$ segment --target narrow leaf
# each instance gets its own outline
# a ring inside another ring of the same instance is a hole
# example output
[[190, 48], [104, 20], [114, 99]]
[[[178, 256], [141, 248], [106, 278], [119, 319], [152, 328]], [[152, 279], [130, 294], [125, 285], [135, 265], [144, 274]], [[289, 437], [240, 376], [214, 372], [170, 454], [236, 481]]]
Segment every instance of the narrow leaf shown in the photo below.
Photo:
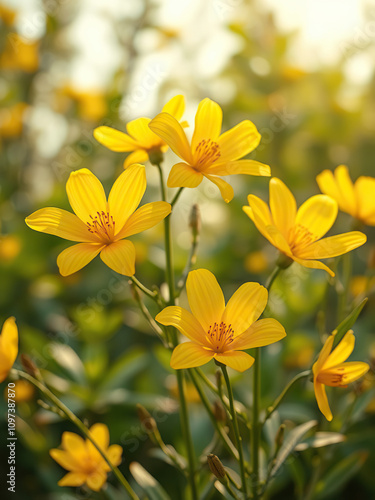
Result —
[[364, 298], [361, 303], [356, 306], [353, 310], [339, 325], [332, 333], [335, 336], [332, 349], [334, 349], [342, 339], [346, 332], [351, 329], [368, 300], [368, 298]]
[[136, 462], [132, 462], [129, 466], [130, 471], [132, 475], [135, 480], [143, 489], [147, 493], [149, 500], [171, 500], [168, 495], [162, 487], [151, 474], [148, 473], [140, 464]]

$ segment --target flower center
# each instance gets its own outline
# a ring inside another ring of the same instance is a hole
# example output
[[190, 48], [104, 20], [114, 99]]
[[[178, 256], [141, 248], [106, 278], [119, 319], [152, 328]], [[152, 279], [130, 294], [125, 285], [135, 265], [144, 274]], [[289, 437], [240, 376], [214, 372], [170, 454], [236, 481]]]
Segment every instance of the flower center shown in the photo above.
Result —
[[229, 344], [233, 342], [234, 332], [230, 324], [227, 326], [223, 321], [219, 324], [215, 322], [213, 325], [210, 325], [207, 334], [208, 339], [212, 345], [213, 350], [217, 352], [224, 352]]
[[314, 235], [305, 227], [299, 224], [291, 229], [290, 234], [290, 246], [292, 251], [300, 248], [304, 248], [314, 241], [316, 239]]
[[215, 142], [210, 139], [204, 139], [200, 141], [195, 150], [195, 165], [198, 169], [209, 166], [217, 160], [221, 155], [219, 145]]
[[97, 213], [94, 217], [90, 215], [90, 221], [86, 223], [89, 231], [90, 232], [98, 236], [98, 238], [106, 243], [112, 242], [114, 237], [115, 231], [115, 222], [112, 216], [107, 212], [102, 211]]
[[337, 369], [334, 373], [330, 372], [327, 373], [323, 371], [319, 373], [317, 377], [317, 381], [324, 384], [325, 385], [333, 387], [344, 386], [344, 370], [342, 369]]

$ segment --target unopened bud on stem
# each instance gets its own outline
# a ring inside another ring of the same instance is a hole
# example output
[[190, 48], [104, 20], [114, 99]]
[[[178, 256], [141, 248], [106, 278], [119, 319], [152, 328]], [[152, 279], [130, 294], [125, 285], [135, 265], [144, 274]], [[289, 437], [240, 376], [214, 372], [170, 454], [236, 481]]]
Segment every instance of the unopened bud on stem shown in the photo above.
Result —
[[148, 434], [152, 434], [156, 432], [157, 430], [157, 425], [155, 420], [147, 410], [141, 404], [137, 404], [136, 406], [138, 417], [144, 429]]
[[191, 209], [189, 220], [189, 227], [191, 228], [192, 232], [193, 238], [196, 239], [200, 232], [201, 226], [201, 221], [200, 210], [198, 204], [194, 204]]
[[21, 354], [21, 362], [23, 367], [28, 374], [35, 378], [39, 380], [41, 379], [41, 375], [39, 369], [29, 356], [25, 354]]
[[227, 475], [223, 465], [220, 460], [217, 456], [213, 454], [209, 454], [207, 457], [207, 462], [210, 469], [210, 470], [214, 476], [220, 480], [224, 479]]

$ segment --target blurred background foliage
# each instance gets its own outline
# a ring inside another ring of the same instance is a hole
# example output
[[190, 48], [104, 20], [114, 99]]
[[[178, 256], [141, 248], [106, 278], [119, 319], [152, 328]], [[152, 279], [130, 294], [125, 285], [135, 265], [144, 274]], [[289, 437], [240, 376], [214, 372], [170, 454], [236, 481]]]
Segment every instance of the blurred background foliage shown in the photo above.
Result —
[[[1, 179], [0, 202], [0, 296], [1, 320], [14, 314], [20, 328], [20, 351], [29, 354], [37, 363], [49, 385], [75, 413], [90, 424], [101, 421], [110, 427], [111, 442], [124, 446], [123, 472], [129, 477], [128, 463], [138, 461], [155, 476], [172, 498], [181, 498], [179, 489], [184, 479], [155, 453], [137, 419], [134, 404], [143, 403], [154, 416], [165, 441], [182, 451], [174, 375], [169, 366], [169, 356], [139, 313], [126, 279], [110, 271], [98, 258], [72, 277], [60, 277], [56, 264], [57, 254], [68, 245], [61, 239], [31, 231], [24, 223], [24, 217], [40, 207], [55, 206], [70, 210], [64, 186], [71, 170], [87, 167], [101, 179], [108, 190], [121, 170], [124, 155], [106, 150], [93, 139], [92, 130], [103, 123], [124, 131], [126, 122], [138, 116], [155, 116], [170, 97], [181, 92], [187, 99], [186, 119], [193, 125], [196, 106], [204, 96], [216, 100], [223, 108], [225, 130], [243, 119], [251, 119], [261, 132], [263, 140], [251, 157], [271, 165], [273, 175], [281, 178], [293, 191], [299, 203], [319, 191], [314, 177], [320, 172], [347, 163], [353, 178], [374, 174], [375, 140], [374, 9], [370, 2], [336, 2], [333, 17], [328, 6], [319, 1], [316, 21], [311, 9], [299, 29], [282, 24], [284, 16], [302, 15], [296, 1], [285, 2], [284, 13], [270, 1], [213, 0], [205, 3], [140, 0], [109, 1], [38, 0], [0, 3], [0, 151]], [[282, 421], [290, 428], [309, 419], [318, 419], [320, 431], [346, 432], [346, 441], [326, 447], [296, 452], [277, 475], [268, 498], [303, 498], [302, 485], [315, 478], [311, 467], [320, 462], [319, 476], [312, 499], [375, 498], [374, 374], [370, 371], [357, 385], [331, 393], [334, 421], [328, 426], [318, 411], [310, 381], [296, 386], [281, 407], [273, 426]], [[198, 202], [203, 222], [196, 265], [214, 271], [228, 298], [241, 283], [254, 280], [264, 283], [274, 264], [277, 254], [241, 210], [250, 192], [268, 200], [268, 179], [239, 176], [230, 178], [236, 198], [226, 206], [215, 187], [203, 183], [197, 190], [185, 190], [173, 214], [175, 264], [178, 274], [183, 270], [190, 245], [189, 216], [191, 205]], [[343, 294], [341, 260], [336, 259], [337, 279], [331, 281], [324, 272], [304, 270], [294, 263], [275, 284], [267, 313], [279, 319], [289, 333], [285, 341], [264, 349], [262, 404], [266, 407], [297, 372], [309, 368], [321, 345], [321, 337], [339, 324], [337, 294]], [[56, 486], [63, 470], [49, 457], [48, 450], [59, 445], [62, 432], [75, 428], [37, 405], [38, 394], [26, 382], [17, 382], [17, 494], [11, 498], [55, 499], [100, 498], [81, 489], [74, 491]], [[368, 243], [355, 252], [349, 298], [353, 306], [366, 296], [370, 299], [354, 328], [357, 340], [354, 358], [374, 364], [374, 228], [366, 228]], [[137, 250], [137, 276], [149, 286], [163, 282], [162, 224], [134, 238]], [[202, 453], [212, 438], [211, 425], [193, 389], [188, 387], [193, 435], [197, 450]], [[251, 370], [242, 376], [232, 373], [237, 399], [251, 405]], [[148, 187], [143, 202], [159, 199], [157, 172], [147, 164]], [[306, 36], [322, 19], [321, 43], [308, 47]], [[354, 222], [341, 212], [331, 234], [349, 230]], [[338, 30], [343, 19], [348, 26], [341, 38], [323, 38]], [[113, 477], [107, 491], [109, 498], [118, 498]], [[168, 151], [164, 165], [167, 173], [175, 156]], [[6, 447], [1, 448], [1, 470], [6, 470]], [[350, 17], [349, 4], [355, 4], [358, 17]], [[202, 466], [202, 478], [211, 476], [206, 466]], [[204, 369], [210, 376], [214, 374], [213, 364]], [[275, 430], [267, 429], [271, 444]], [[0, 431], [5, 433], [6, 424], [3, 418]], [[0, 402], [1, 412], [5, 414], [5, 401]], [[216, 449], [225, 464], [225, 453]]]

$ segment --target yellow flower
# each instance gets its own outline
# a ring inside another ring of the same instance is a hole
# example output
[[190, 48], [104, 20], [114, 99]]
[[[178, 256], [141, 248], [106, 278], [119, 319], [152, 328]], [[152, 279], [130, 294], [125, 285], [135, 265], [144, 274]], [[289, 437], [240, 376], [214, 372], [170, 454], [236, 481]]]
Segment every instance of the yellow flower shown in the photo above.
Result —
[[242, 372], [251, 367], [254, 361], [253, 357], [242, 351], [248, 349], [268, 345], [282, 339], [286, 334], [284, 329], [280, 323], [273, 319], [267, 319], [257, 320], [267, 304], [268, 293], [266, 289], [257, 283], [245, 283], [236, 291], [226, 305], [222, 291], [215, 277], [209, 270], [199, 269], [189, 273], [187, 280], [186, 287], [191, 313], [178, 306], [168, 306], [156, 316], [156, 320], [162, 324], [176, 327], [190, 342], [181, 343], [174, 349], [171, 360], [171, 367], [175, 369], [190, 368], [203, 365], [213, 359], [238, 371]]
[[2, 4], [0, 4], [0, 18], [3, 23], [8, 26], [12, 26], [14, 23], [17, 13], [17, 12]]
[[247, 119], [221, 135], [222, 117], [222, 110], [216, 102], [206, 98], [199, 104], [195, 119], [195, 128], [190, 145], [182, 127], [174, 117], [166, 113], [161, 113], [148, 124], [152, 131], [164, 140], [170, 147], [183, 161], [174, 165], [169, 175], [167, 183], [168, 187], [197, 187], [205, 177], [215, 184], [219, 188], [224, 201], [229, 202], [233, 197], [233, 188], [225, 181], [217, 176], [223, 176], [237, 174], [245, 174], [261, 176], [270, 176], [270, 167], [253, 160], [239, 160], [244, 156], [251, 152], [258, 146], [261, 137], [253, 123]]
[[14, 105], [6, 107], [0, 110], [0, 133], [3, 138], [8, 138], [17, 137], [21, 135], [23, 128], [23, 121], [25, 112], [28, 106], [25, 102], [19, 102]]
[[87, 169], [81, 169], [71, 173], [66, 186], [68, 198], [71, 206], [76, 215], [58, 208], [44, 208], [37, 211], [26, 218], [27, 225], [34, 230], [58, 236], [71, 241], [82, 242], [64, 250], [57, 258], [57, 262], [61, 275], [67, 276], [81, 269], [99, 254], [105, 264], [120, 274], [132, 277], [135, 271], [135, 249], [132, 242], [124, 239], [154, 226], [167, 216], [171, 210], [170, 204], [161, 201], [147, 204], [136, 210], [146, 189], [145, 167], [141, 165], [134, 165], [119, 176], [112, 188], [107, 201], [103, 187], [99, 180]]
[[318, 175], [316, 179], [320, 189], [325, 194], [330, 196], [336, 200], [340, 210], [349, 214], [367, 225], [375, 226], [375, 178], [362, 176], [358, 178], [354, 184], [351, 180], [347, 167], [343, 165], [337, 167], [333, 173], [329, 170], [325, 170]]
[[369, 369], [369, 365], [363, 362], [344, 362], [350, 355], [354, 349], [355, 339], [352, 330], [349, 330], [335, 349], [331, 352], [334, 339], [334, 335], [329, 336], [324, 345], [315, 364], [313, 365], [314, 385], [315, 396], [320, 410], [328, 421], [332, 421], [332, 414], [329, 405], [326, 393], [325, 386], [338, 387], [347, 387], [348, 384], [363, 376]]
[[4, 322], [0, 336], [0, 382], [4, 381], [12, 367], [16, 359], [18, 352], [18, 331], [16, 323], [14, 317], [10, 317]]
[[336, 219], [338, 210], [336, 201], [331, 197], [324, 195], [315, 195], [304, 202], [297, 211], [296, 201], [292, 193], [282, 181], [276, 178], [272, 178], [269, 187], [270, 209], [264, 201], [254, 195], [248, 195], [248, 201], [249, 205], [242, 208], [254, 223], [258, 230], [281, 252], [291, 259], [308, 268], [323, 269], [333, 276], [333, 271], [317, 259], [331, 258], [348, 252], [364, 244], [367, 238], [363, 233], [356, 231], [346, 233], [321, 239], [329, 230]]
[[[148, 125], [152, 120], [148, 118], [138, 118], [128, 123], [126, 127], [128, 134], [107, 126], [100, 126], [94, 130], [94, 136], [96, 140], [111, 150], [117, 152], [133, 152], [125, 158], [124, 169], [132, 164], [147, 161], [151, 153], [159, 153], [164, 152], [168, 149], [168, 145], [157, 135], [152, 132]], [[175, 118], [177, 123], [181, 120], [185, 107], [185, 101], [183, 95], [176, 95], [163, 107], [162, 111], [169, 114]], [[181, 126], [187, 126], [186, 122], [182, 122]]]
[[15, 70], [22, 70], [26, 72], [35, 72], [39, 66], [39, 42], [29, 42], [25, 39], [16, 33], [10, 33], [7, 37], [4, 51], [0, 58], [0, 67], [4, 69]]
[[[99, 452], [88, 439], [85, 440], [75, 433], [68, 432], [64, 432], [62, 436], [61, 449], [50, 449], [50, 455], [55, 461], [65, 469], [69, 471], [58, 483], [59, 486], [73, 486], [77, 487], [86, 484], [92, 491], [99, 491], [105, 484], [110, 467]], [[121, 462], [122, 447], [116, 444], [109, 446], [109, 432], [106, 425], [98, 423], [93, 425], [90, 429], [90, 433], [93, 439], [96, 443], [107, 456], [114, 466], [118, 466]]]

